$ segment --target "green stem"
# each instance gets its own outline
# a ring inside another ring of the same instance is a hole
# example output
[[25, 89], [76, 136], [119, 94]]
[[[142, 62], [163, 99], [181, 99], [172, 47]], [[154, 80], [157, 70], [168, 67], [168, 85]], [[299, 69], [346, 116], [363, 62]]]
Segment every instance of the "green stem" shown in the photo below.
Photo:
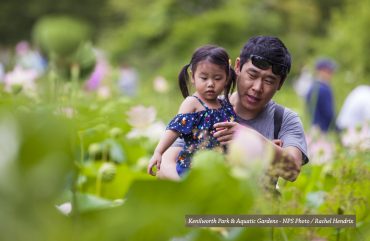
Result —
[[75, 99], [76, 99], [79, 88], [79, 84], [80, 70], [80, 66], [77, 64], [73, 64], [71, 67], [71, 71], [72, 85], [72, 89], [71, 93], [72, 97], [71, 96], [72, 105], [74, 108]]
[[281, 233], [283, 237], [284, 241], [288, 241], [287, 235], [286, 234], [284, 230], [284, 228], [279, 229], [281, 230]]
[[101, 188], [102, 178], [102, 174], [99, 170], [98, 173], [96, 180], [96, 195], [99, 196], [101, 195]]
[[78, 136], [80, 140], [80, 161], [79, 161], [82, 165], [84, 158], [84, 150], [83, 137], [83, 133], [84, 132], [80, 131], [78, 132]]
[[339, 241], [340, 239], [340, 228], [337, 228], [336, 233], [336, 241]]

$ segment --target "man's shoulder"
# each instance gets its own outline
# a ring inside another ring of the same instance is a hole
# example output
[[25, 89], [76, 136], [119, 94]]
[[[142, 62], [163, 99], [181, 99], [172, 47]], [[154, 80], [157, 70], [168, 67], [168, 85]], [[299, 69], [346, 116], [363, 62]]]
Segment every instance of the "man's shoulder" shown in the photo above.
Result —
[[271, 100], [269, 104], [271, 109], [275, 112], [277, 108], [280, 108], [283, 113], [283, 121], [288, 121], [292, 119], [293, 118], [298, 118], [299, 120], [299, 117], [297, 113], [288, 107], [285, 106], [277, 103]]

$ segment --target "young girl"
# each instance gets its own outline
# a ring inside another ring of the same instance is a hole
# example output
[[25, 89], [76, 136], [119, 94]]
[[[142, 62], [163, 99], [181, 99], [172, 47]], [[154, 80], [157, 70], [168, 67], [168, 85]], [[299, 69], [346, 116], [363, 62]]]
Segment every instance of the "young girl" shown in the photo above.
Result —
[[[169, 124], [164, 135], [157, 146], [149, 163], [147, 171], [150, 175], [155, 175], [152, 169], [155, 164], [159, 171], [162, 155], [174, 142], [179, 137], [184, 139], [185, 145], [178, 157], [176, 167], [178, 174], [181, 175], [190, 168], [192, 155], [199, 149], [208, 149], [219, 148], [220, 144], [212, 135], [215, 130], [212, 125], [219, 122], [232, 121], [235, 119], [235, 114], [231, 105], [228, 100], [228, 96], [235, 86], [236, 75], [230, 64], [229, 56], [223, 48], [211, 45], [207, 45], [197, 49], [194, 53], [190, 62], [182, 68], [178, 78], [181, 91], [185, 99], [179, 108], [179, 112]], [[189, 73], [191, 76], [191, 83], [194, 85], [196, 92], [190, 97], [187, 85], [189, 81]], [[217, 98], [223, 91], [224, 99]]]

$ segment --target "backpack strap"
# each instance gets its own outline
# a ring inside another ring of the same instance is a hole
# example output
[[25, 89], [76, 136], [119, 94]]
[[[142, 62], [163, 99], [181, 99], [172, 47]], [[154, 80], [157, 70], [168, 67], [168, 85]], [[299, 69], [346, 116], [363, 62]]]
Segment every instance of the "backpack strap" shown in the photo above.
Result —
[[281, 128], [283, 117], [284, 111], [284, 107], [278, 104], [275, 104], [274, 117], [274, 139], [278, 139], [278, 136]]

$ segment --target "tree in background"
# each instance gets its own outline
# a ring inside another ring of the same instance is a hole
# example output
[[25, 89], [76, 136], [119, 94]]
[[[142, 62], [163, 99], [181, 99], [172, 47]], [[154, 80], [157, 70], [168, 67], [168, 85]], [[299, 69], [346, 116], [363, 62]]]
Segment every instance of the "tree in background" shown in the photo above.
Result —
[[96, 28], [94, 34], [98, 35], [98, 30], [104, 26], [104, 19], [110, 19], [110, 15], [107, 14], [106, 7], [109, 0], [81, 0], [77, 1], [69, 0], [56, 1], [42, 0], [29, 0], [25, 1], [21, 0], [0, 0], [0, 46], [2, 45], [7, 46], [12, 45], [21, 40], [30, 40], [32, 27], [39, 18], [45, 15], [56, 14], [62, 14], [77, 17], [91, 23]]
[[[123, 16], [120, 25], [116, 23], [105, 29], [100, 39], [100, 44], [107, 47], [114, 61], [119, 62], [123, 59], [129, 59], [130, 63], [141, 67], [141, 71], [159, 72], [172, 80], [177, 75], [177, 69], [194, 49], [200, 45], [208, 43], [218, 44], [229, 50], [232, 56], [236, 57], [241, 46], [250, 36], [262, 34], [277, 35], [290, 47], [295, 62], [293, 72], [298, 72], [299, 68], [305, 63], [307, 56], [313, 52], [314, 48], [312, 39], [317, 36], [322, 37], [326, 31], [320, 30], [329, 22], [330, 12], [334, 8], [329, 8], [331, 0], [323, 1], [311, 0], [303, 2], [294, 0], [281, 1], [227, 0], [210, 1], [206, 0], [198, 1], [192, 0], [188, 1], [166, 0], [149, 1], [143, 0], [132, 2], [111, 0], [109, 8], [115, 9], [115, 14]], [[341, 8], [341, 0], [334, 7]]]

